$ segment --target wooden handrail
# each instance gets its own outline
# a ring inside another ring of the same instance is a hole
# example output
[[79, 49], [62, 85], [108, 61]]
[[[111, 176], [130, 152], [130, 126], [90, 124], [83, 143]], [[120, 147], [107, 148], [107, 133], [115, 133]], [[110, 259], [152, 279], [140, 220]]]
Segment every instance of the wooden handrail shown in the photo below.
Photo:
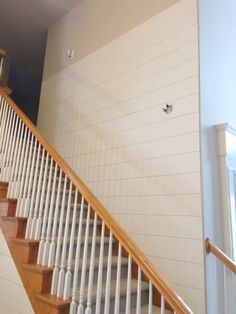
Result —
[[212, 253], [228, 268], [233, 272], [236, 274], [236, 264], [220, 249], [212, 242], [208, 239], [206, 239], [206, 250], [208, 253]]
[[2, 49], [0, 49], [0, 58], [3, 57], [7, 56], [6, 55], [6, 52]]
[[26, 116], [3, 90], [0, 89], [0, 93], [7, 101], [9, 105], [18, 115], [22, 121], [30, 130], [53, 159], [54, 159], [74, 185], [91, 205], [93, 209], [97, 212], [98, 216], [103, 220], [105, 224], [111, 231], [134, 261], [141, 269], [143, 272], [152, 283], [155, 288], [161, 293], [168, 304], [179, 314], [189, 314], [193, 313], [192, 311], [181, 298], [178, 294], [174, 293], [165, 281], [161, 278], [160, 278], [151, 262], [147, 259], [143, 253], [134, 242], [118, 224], [95, 196], [82, 181], [74, 171], [64, 160], [59, 154], [48, 142], [45, 138]]

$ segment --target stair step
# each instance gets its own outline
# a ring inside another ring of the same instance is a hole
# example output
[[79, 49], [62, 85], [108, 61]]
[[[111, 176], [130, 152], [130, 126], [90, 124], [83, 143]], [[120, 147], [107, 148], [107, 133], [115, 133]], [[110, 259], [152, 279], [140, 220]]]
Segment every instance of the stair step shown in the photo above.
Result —
[[12, 239], [12, 242], [17, 245], [21, 246], [30, 247], [34, 247], [39, 245], [39, 241], [37, 240], [32, 240], [21, 238], [14, 238], [16, 239]]
[[[113, 257], [111, 262], [113, 266], [115, 266], [117, 265], [118, 257], [114, 256]], [[121, 259], [121, 263], [123, 266], [127, 266], [128, 264], [128, 260], [127, 258], [123, 258]], [[94, 264], [94, 268], [98, 268], [99, 266], [99, 257], [97, 257], [96, 259], [95, 257]], [[108, 257], [104, 257], [103, 260], [103, 267], [105, 267], [106, 266], [108, 261]], [[88, 270], [90, 266], [90, 260], [88, 260], [86, 267]], [[75, 262], [75, 260], [73, 260], [72, 264], [72, 268], [74, 268]], [[80, 270], [82, 266], [82, 261], [81, 259], [79, 266]]]

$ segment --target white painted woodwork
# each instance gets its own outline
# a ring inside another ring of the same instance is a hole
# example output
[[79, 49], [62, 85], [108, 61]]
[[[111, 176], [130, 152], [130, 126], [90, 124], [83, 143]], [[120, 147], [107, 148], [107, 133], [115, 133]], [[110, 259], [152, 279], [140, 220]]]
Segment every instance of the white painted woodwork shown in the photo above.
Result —
[[[204, 313], [204, 299], [203, 234], [201, 200], [199, 139], [199, 97], [197, 0], [183, 0], [143, 23], [82, 59], [43, 81], [39, 111], [38, 126], [47, 138], [78, 173], [83, 180], [141, 248], [162, 274], [189, 304], [195, 313]], [[162, 111], [166, 103], [172, 103], [174, 110], [169, 116]], [[54, 125], [50, 124], [53, 117]]]

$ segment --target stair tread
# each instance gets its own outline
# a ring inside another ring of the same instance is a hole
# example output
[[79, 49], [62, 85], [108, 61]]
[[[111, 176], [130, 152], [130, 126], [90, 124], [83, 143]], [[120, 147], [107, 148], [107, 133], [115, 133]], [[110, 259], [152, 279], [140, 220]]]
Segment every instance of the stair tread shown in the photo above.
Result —
[[[121, 279], [120, 284], [120, 295], [121, 297], [126, 295], [127, 289], [127, 281]], [[116, 280], [110, 282], [110, 298], [115, 298], [116, 292]], [[133, 279], [131, 281], [131, 294], [136, 293], [137, 289], [137, 280]], [[97, 287], [95, 285], [92, 290], [92, 302], [93, 304], [96, 300], [97, 291]], [[105, 298], [105, 295], [106, 287], [105, 283], [103, 283], [102, 288], [101, 294], [101, 298], [102, 302]], [[149, 286], [148, 283], [142, 281], [141, 290], [141, 291], [145, 291], [148, 290]], [[85, 289], [84, 294], [84, 296], [87, 296], [87, 289]], [[78, 287], [77, 295], [79, 295], [79, 289]]]
[[37, 240], [31, 240], [23, 238], [14, 238], [16, 239], [12, 239], [12, 242], [19, 245], [26, 246], [34, 246], [39, 245], [39, 241]]
[[[117, 265], [118, 257], [114, 256], [112, 258], [111, 264], [112, 262], [112, 266]], [[100, 259], [99, 257], [96, 257], [94, 261], [94, 267], [97, 268], [98, 268]], [[121, 261], [121, 265], [128, 265], [128, 259], [126, 258], [122, 258]], [[103, 260], [103, 265], [106, 265], [108, 261], [108, 257], [104, 257]], [[90, 260], [88, 257], [87, 268], [91, 267], [90, 266]], [[72, 266], [73, 268], [75, 264], [75, 260], [73, 260], [72, 262]], [[81, 267], [83, 262], [81, 259], [80, 264], [80, 269]]]
[[71, 303], [71, 300], [63, 300], [62, 298], [58, 298], [55, 296], [48, 293], [46, 294], [39, 294], [35, 296], [37, 300], [47, 304], [53, 307], [59, 308], [67, 306]]
[[27, 222], [27, 218], [23, 217], [9, 216], [1, 216], [2, 220], [15, 222], [18, 221]]
[[22, 267], [25, 270], [30, 271], [36, 273], [44, 274], [49, 273], [53, 271], [53, 268], [51, 267], [44, 266], [36, 264], [23, 264]]

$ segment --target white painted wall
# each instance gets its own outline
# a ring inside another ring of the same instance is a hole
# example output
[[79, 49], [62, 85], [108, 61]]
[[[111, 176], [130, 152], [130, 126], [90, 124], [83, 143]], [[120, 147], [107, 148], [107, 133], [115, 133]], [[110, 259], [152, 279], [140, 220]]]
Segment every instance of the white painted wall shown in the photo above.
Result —
[[34, 312], [30, 303], [27, 295], [23, 286], [12, 258], [6, 242], [0, 228], [0, 314], [33, 314]]
[[[192, 308], [195, 313], [204, 314], [204, 278], [200, 170], [199, 133], [198, 41], [196, 0], [184, 0], [173, 6], [136, 27], [80, 60], [43, 81], [38, 121], [39, 128], [72, 166], [136, 242], [156, 267]], [[161, 110], [166, 103], [172, 103], [175, 109], [171, 115], [167, 115]], [[67, 35], [65, 30], [61, 36]], [[49, 31], [49, 44], [51, 39]]]
[[[236, 56], [236, 21], [235, 16], [236, 8], [236, 4], [235, 0], [199, 0], [199, 25], [200, 47], [200, 82], [201, 106], [200, 110], [201, 128], [201, 147], [202, 169], [202, 181], [204, 220], [204, 228], [205, 236], [213, 240], [218, 246], [224, 250], [223, 242], [222, 217], [221, 192], [220, 188], [218, 156], [217, 155], [217, 137], [215, 125], [227, 122], [235, 126], [236, 124]], [[208, 313], [222, 314], [224, 311], [222, 284], [222, 269], [219, 265], [215, 263], [215, 259], [211, 254], [206, 257], [206, 269], [207, 299]]]

